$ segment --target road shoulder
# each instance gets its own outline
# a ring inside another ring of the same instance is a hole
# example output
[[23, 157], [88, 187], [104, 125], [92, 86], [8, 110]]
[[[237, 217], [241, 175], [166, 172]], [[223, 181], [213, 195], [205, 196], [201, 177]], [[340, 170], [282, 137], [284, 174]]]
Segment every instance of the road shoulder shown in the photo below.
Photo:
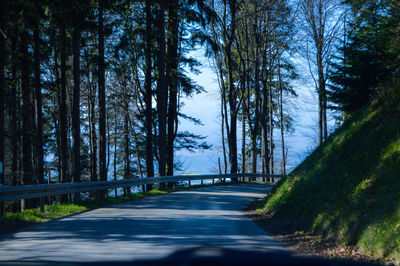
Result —
[[298, 231], [292, 228], [289, 228], [279, 225], [279, 221], [270, 218], [256, 212], [257, 205], [261, 203], [264, 199], [257, 199], [248, 206], [245, 211], [245, 215], [251, 219], [260, 227], [266, 231], [268, 235], [272, 237], [277, 243], [286, 249], [295, 256], [308, 256], [324, 258], [337, 258], [354, 260], [362, 262], [379, 263], [372, 257], [364, 253], [355, 246], [351, 246], [339, 247], [333, 239], [325, 239], [320, 236], [313, 234], [310, 232]]

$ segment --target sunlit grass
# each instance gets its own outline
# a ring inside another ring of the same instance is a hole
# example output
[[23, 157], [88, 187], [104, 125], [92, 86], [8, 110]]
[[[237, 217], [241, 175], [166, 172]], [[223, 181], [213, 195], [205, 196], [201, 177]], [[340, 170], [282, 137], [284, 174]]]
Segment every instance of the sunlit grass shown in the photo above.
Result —
[[87, 209], [87, 207], [74, 204], [57, 204], [53, 205], [46, 205], [44, 211], [45, 212], [41, 212], [39, 208], [29, 209], [22, 212], [12, 213], [6, 213], [1, 219], [1, 223], [2, 227], [5, 223], [11, 222], [20, 221], [35, 223], [37, 223], [49, 220], [55, 218], [82, 211]]
[[289, 177], [282, 179], [270, 194], [258, 212], [265, 214], [281, 223], [300, 230], [311, 231], [325, 237], [335, 237], [341, 245], [354, 244], [384, 262], [390, 260], [400, 265], [400, 129], [399, 96], [390, 99], [384, 99], [359, 112], [350, 119], [329, 138], [326, 143], [317, 149], [300, 165], [292, 173]]

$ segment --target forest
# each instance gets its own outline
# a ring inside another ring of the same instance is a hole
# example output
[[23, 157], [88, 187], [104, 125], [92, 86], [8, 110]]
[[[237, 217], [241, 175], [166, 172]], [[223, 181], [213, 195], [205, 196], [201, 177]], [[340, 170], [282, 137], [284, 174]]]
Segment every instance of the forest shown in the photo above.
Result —
[[[219, 173], [255, 172], [270, 173], [279, 172], [286, 174], [287, 149], [284, 137], [293, 130], [293, 118], [286, 103], [297, 94], [292, 81], [299, 79], [299, 72], [310, 72], [318, 98], [318, 140], [321, 145], [328, 137], [328, 110], [332, 111], [338, 121], [343, 121], [399, 81], [400, 61], [400, 3], [395, 0], [180, 0], [173, 1], [101, 0], [68, 1], [64, 0], [2, 0], [0, 6], [0, 160], [3, 164], [1, 184], [9, 186], [139, 178], [158, 176], [172, 176], [180, 167], [180, 162], [174, 156], [175, 152], [184, 149], [194, 151], [212, 148], [201, 135], [179, 130], [179, 120], [187, 120], [200, 125], [200, 119], [181, 112], [183, 99], [205, 91], [188, 74], [199, 72], [200, 63], [190, 53], [202, 48], [212, 64], [218, 83], [220, 98], [220, 112], [222, 160], [219, 164]], [[38, 201], [24, 200], [5, 206], [5, 211], [16, 211], [37, 207]], [[60, 202], [79, 201], [81, 196], [60, 196]], [[90, 197], [105, 197], [105, 192], [91, 193]], [[300, 59], [307, 67], [300, 69], [296, 64]], [[241, 147], [237, 147], [239, 129], [241, 133]], [[171, 187], [175, 184], [162, 184], [162, 188]]]

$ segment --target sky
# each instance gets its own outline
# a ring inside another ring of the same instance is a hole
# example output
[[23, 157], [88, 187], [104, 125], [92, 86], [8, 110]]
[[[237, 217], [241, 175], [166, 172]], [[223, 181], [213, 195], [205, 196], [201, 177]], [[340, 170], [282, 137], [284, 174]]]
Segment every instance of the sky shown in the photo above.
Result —
[[[190, 116], [200, 119], [203, 125], [194, 125], [192, 122], [180, 119], [179, 131], [187, 130], [195, 134], [206, 136], [206, 140], [208, 144], [212, 145], [212, 149], [193, 153], [186, 151], [180, 151], [176, 152], [176, 159], [182, 162], [182, 174], [199, 174], [216, 173], [218, 170], [218, 157], [222, 158], [221, 130], [220, 101], [219, 90], [217, 76], [211, 67], [211, 59], [205, 58], [200, 48], [190, 55], [200, 61], [202, 65], [199, 69], [201, 73], [197, 75], [190, 73], [189, 75], [196, 83], [204, 88], [205, 92], [194, 95], [190, 98], [183, 98], [184, 105], [181, 111]], [[301, 78], [293, 83], [293, 87], [298, 95], [298, 97], [289, 100], [284, 107], [292, 114], [294, 125], [294, 132], [290, 134], [286, 133], [285, 141], [288, 148], [288, 169], [291, 170], [308, 156], [317, 145], [317, 119], [318, 111], [317, 96], [313, 82], [307, 67], [300, 61], [295, 62], [296, 68]], [[241, 122], [238, 122], [238, 149], [240, 152], [241, 134]], [[275, 134], [275, 144], [278, 148], [281, 142], [278, 130]], [[333, 121], [330, 119], [328, 128], [332, 129], [334, 125]], [[275, 151], [278, 157], [281, 151], [278, 149]]]

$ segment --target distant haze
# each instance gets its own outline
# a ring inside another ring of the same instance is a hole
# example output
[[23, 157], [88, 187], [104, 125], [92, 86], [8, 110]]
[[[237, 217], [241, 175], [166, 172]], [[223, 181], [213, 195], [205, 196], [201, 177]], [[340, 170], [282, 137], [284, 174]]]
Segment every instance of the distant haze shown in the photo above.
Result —
[[[186, 120], [180, 119], [179, 131], [187, 130], [195, 134], [206, 136], [207, 143], [212, 145], [212, 149], [204, 151], [197, 151], [193, 153], [186, 151], [176, 151], [177, 158], [182, 164], [182, 173], [193, 174], [199, 174], [214, 173], [218, 172], [218, 156], [221, 160], [221, 164], [223, 164], [223, 158], [221, 140], [221, 132], [220, 99], [217, 77], [211, 68], [209, 60], [202, 55], [201, 50], [192, 54], [192, 56], [199, 60], [202, 64], [199, 75], [191, 74], [189, 75], [196, 83], [204, 88], [206, 92], [194, 95], [190, 98], [183, 99], [184, 105], [181, 111], [190, 116], [200, 119], [204, 126], [195, 125], [191, 122]], [[317, 116], [318, 112], [317, 97], [315, 89], [311, 80], [308, 76], [308, 69], [299, 61], [297, 67], [301, 66], [304, 71], [299, 71], [302, 76], [301, 80], [293, 81], [293, 86], [299, 98], [294, 98], [283, 107], [291, 113], [293, 118], [295, 131], [292, 134], [286, 133], [285, 141], [288, 148], [288, 169], [291, 170], [296, 166], [316, 147], [317, 129]], [[280, 135], [277, 130], [274, 137], [276, 148], [275, 152], [277, 168], [279, 168], [280, 157], [281, 153], [280, 144]], [[240, 156], [241, 146], [241, 121], [238, 124], [238, 156]], [[330, 121], [330, 128], [333, 128], [333, 121]]]

